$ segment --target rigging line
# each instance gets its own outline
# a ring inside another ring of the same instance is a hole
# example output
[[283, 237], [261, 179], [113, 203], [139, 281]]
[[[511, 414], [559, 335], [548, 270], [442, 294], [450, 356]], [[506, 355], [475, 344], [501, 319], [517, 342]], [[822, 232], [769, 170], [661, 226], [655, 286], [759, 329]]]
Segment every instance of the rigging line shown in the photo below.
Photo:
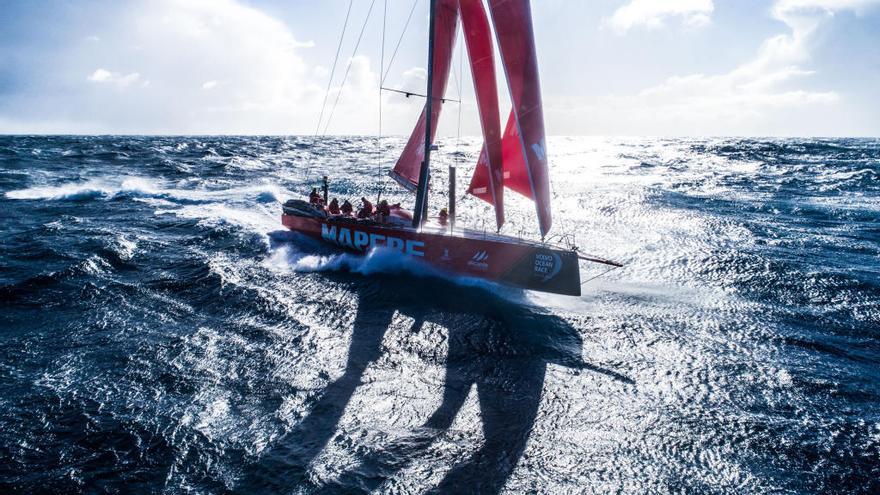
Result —
[[[460, 99], [461, 92], [460, 81], [460, 76], [456, 73], [456, 69], [454, 65], [455, 64], [451, 64], [451, 68], [453, 73], [453, 81], [456, 85], [456, 89], [459, 95], [459, 101]], [[459, 67], [459, 71], [461, 70]]]
[[[455, 161], [457, 167], [461, 160], [460, 152], [461, 144], [461, 125], [462, 107], [461, 103], [462, 95], [462, 89], [463, 81], [459, 81], [457, 85], [458, 93], [458, 114]], [[459, 68], [458, 73], [463, 75], [463, 51], [464, 39], [462, 39], [459, 45]], [[464, 38], [463, 29], [460, 37]], [[452, 64], [453, 68], [454, 71], [454, 64]]]
[[[381, 44], [380, 67], [380, 75], [384, 73], [384, 61], [385, 53], [386, 31], [387, 15], [388, 5], [388, 0], [384, 0], [383, 10], [382, 33]], [[380, 82], [379, 87], [379, 99], [378, 103], [379, 113], [379, 137], [382, 138], [382, 97], [383, 97], [381, 80]]]
[[344, 38], [347, 28], [348, 23], [354, 0], [350, 0], [343, 27], [340, 37], [336, 53], [332, 67], [326, 91], [315, 133], [316, 138], [318, 136], [331, 87], [333, 78]]
[[618, 266], [614, 266], [588, 279], [580, 284], [582, 286], [596, 279], [605, 275], [610, 272], [619, 268], [621, 268]]
[[343, 89], [352, 65], [353, 60], [356, 55], [372, 11], [375, 4], [376, 0], [372, 0], [368, 11], [361, 29], [351, 57], [349, 60], [348, 64], [338, 91], [325, 126], [323, 134], [326, 134], [338, 103]]
[[402, 41], [412, 18], [415, 10], [420, 0], [414, 0], [413, 5], [410, 11], [399, 39], [398, 40], [390, 60], [388, 64], [386, 72], [382, 76], [380, 83], [383, 87], [392, 66]]

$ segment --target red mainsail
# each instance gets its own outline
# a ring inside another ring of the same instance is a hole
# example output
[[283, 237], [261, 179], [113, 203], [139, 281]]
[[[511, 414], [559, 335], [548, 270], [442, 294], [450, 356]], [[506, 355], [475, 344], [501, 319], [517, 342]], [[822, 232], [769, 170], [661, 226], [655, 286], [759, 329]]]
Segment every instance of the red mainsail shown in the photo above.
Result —
[[[433, 142], [438, 122], [449, 74], [457, 30], [458, 16], [458, 0], [438, 0], [436, 5], [435, 19], [433, 73], [432, 90], [434, 99], [431, 103], [432, 119], [431, 138]], [[404, 187], [412, 191], [417, 190], [420, 172], [420, 166], [424, 156], [426, 116], [427, 105], [422, 112], [416, 125], [403, 151], [394, 168], [389, 175]]]
[[495, 209], [497, 227], [500, 229], [504, 222], [503, 197], [502, 147], [501, 143], [500, 120], [491, 30], [488, 18], [481, 0], [459, 0], [460, 9], [465, 39], [469, 57], [484, 139], [484, 146], [473, 178], [479, 176], [480, 180], [471, 183], [468, 192], [494, 205]]
[[[535, 203], [542, 237], [546, 235], [552, 224], [550, 202], [550, 190], [541, 94], [529, 0], [488, 0], [513, 106], [512, 112], [515, 133], [505, 132], [502, 154], [504, 162], [516, 156], [512, 149], [518, 140], [519, 156], [523, 161], [533, 199]], [[512, 174], [518, 168], [516, 163], [509, 165], [505, 164], [504, 169]], [[505, 185], [512, 185], [513, 181], [505, 180]]]

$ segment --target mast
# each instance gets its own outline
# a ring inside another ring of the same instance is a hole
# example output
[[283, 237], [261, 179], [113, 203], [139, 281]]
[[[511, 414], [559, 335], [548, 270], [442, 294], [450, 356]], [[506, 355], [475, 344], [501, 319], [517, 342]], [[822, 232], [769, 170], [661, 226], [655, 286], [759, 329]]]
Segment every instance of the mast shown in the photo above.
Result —
[[423, 160], [421, 164], [415, 208], [413, 218], [413, 227], [420, 227], [426, 218], [427, 204], [428, 180], [432, 136], [433, 90], [433, 72], [436, 0], [430, 0], [429, 5], [430, 12], [429, 17], [428, 54], [427, 77], [426, 104], [425, 116], [426, 118], [424, 151]]

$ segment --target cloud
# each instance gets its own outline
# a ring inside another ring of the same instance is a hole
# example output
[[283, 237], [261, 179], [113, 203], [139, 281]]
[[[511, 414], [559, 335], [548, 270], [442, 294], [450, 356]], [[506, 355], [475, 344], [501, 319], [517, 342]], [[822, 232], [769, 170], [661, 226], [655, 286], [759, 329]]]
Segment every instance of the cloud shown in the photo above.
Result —
[[[106, 83], [116, 85], [117, 87], [124, 88], [129, 86], [139, 81], [142, 76], [138, 73], [132, 73], [124, 75], [106, 70], [102, 68], [97, 68], [92, 74], [87, 77], [87, 80], [96, 83]], [[149, 85], [149, 81], [145, 81], [145, 85]]]
[[[4, 128], [14, 127], [13, 121], [21, 121], [21, 130], [55, 128], [54, 123], [64, 122], [70, 132], [92, 133], [179, 134], [313, 134], [327, 86], [326, 74], [305, 62], [301, 53], [315, 43], [299, 41], [286, 24], [240, 0], [138, 0], [127, 5], [110, 4], [105, 18], [96, 19], [76, 37], [82, 40], [99, 29], [102, 42], [61, 45], [53, 55], [60, 62], [43, 76], [65, 90], [24, 95], [8, 103]], [[351, 69], [344, 88], [335, 80], [328, 96], [329, 103], [339, 100], [328, 132], [349, 134], [369, 132], [378, 128], [378, 75], [369, 58], [358, 56], [351, 59]], [[405, 133], [416, 119], [418, 102], [385, 95], [385, 132]], [[137, 67], [137, 71], [122, 71], [120, 67]], [[340, 59], [340, 65], [349, 63], [348, 59]]]
[[[632, 96], [607, 96], [578, 107], [577, 111], [605, 117], [606, 122], [628, 123], [637, 132], [648, 132], [652, 129], [664, 129], [677, 134], [748, 134], [775, 133], [773, 124], [788, 119], [791, 134], [813, 133], [797, 117], [805, 112], [833, 106], [843, 99], [834, 89], [814, 90], [803, 88], [803, 82], [815, 72], [805, 67], [817, 42], [816, 34], [822, 24], [836, 13], [845, 10], [859, 10], [880, 3], [880, 0], [778, 0], [771, 8], [771, 15], [787, 27], [788, 32], [773, 36], [763, 41], [752, 59], [727, 72], [718, 74], [695, 74], [673, 76]], [[563, 115], [568, 111], [560, 107], [556, 111]], [[816, 119], [804, 119], [815, 126]]]
[[774, 4], [773, 9], [774, 15], [780, 18], [788, 14], [813, 10], [821, 10], [832, 14], [836, 11], [841, 10], [851, 10], [860, 12], [869, 7], [878, 4], [878, 0], [779, 0]]
[[408, 69], [403, 72], [403, 77], [408, 81], [412, 80], [425, 81], [427, 78], [427, 69], [420, 67], [413, 67]]
[[294, 46], [294, 47], [299, 48], [310, 48], [315, 47], [315, 42], [312, 40], [311, 40], [303, 42], [295, 41]]
[[[55, 43], [36, 56], [30, 51], [21, 57], [34, 61], [26, 70], [16, 69], [17, 84], [6, 86], [0, 102], [0, 130], [8, 132], [226, 134], [314, 134], [330, 71], [306, 60], [311, 42], [303, 42], [291, 28], [245, 0], [134, 0], [130, 3], [107, 3], [83, 25], [70, 24], [67, 43]], [[775, 34], [762, 40], [745, 38], [756, 30], [744, 31], [731, 54], [746, 46], [746, 55], [721, 69], [673, 70], [627, 93], [591, 97], [592, 87], [571, 89], [577, 96], [554, 95], [560, 85], [547, 84], [544, 96], [549, 131], [563, 133], [634, 134], [811, 134], [817, 129], [876, 129], [876, 117], [864, 117], [865, 124], [853, 124], [852, 106], [870, 107], [863, 95], [851, 94], [871, 81], [849, 87], [832, 85], [817, 50], [830, 24], [850, 21], [841, 13], [866, 12], [880, 0], [773, 0], [760, 7], [777, 21]], [[327, 99], [330, 106], [339, 101], [327, 131], [338, 134], [374, 133], [378, 128], [378, 60], [363, 56], [376, 51], [365, 43], [360, 56], [354, 57], [344, 89], [339, 82], [349, 59], [342, 57]], [[725, 21], [714, 10], [713, 2], [626, 1], [605, 24], [623, 32], [663, 25], [689, 25]], [[383, 133], [408, 135], [425, 100], [386, 92], [383, 96]], [[420, 66], [420, 56], [401, 62], [385, 86], [423, 93], [425, 72]], [[472, 95], [465, 94], [464, 115], [465, 134], [480, 132]], [[456, 107], [449, 105], [440, 121], [440, 134], [456, 134]], [[631, 73], [624, 85], [611, 85], [622, 77], [611, 72], [606, 76], [610, 87], [631, 87]], [[541, 65], [551, 80], [555, 70], [546, 57]], [[612, 38], [619, 45], [632, 48], [633, 38]], [[864, 47], [864, 38], [858, 38], [859, 46], [833, 47], [837, 51]], [[349, 39], [342, 52], [349, 57], [355, 39]], [[712, 30], [704, 30], [700, 39], [716, 39]], [[335, 39], [332, 46], [321, 46], [321, 53], [334, 53]], [[449, 95], [456, 93], [455, 83], [449, 81]], [[100, 43], [87, 39], [99, 33]], [[775, 25], [761, 22], [761, 30]], [[44, 27], [62, 32], [59, 25]], [[464, 91], [472, 88], [466, 77]], [[724, 53], [711, 63], [715, 68]]]
[[604, 20], [604, 24], [610, 27], [621, 35], [633, 27], [642, 26], [649, 28], [657, 28], [663, 26], [667, 19], [675, 17], [680, 18], [683, 24], [690, 27], [699, 27], [711, 23], [711, 16], [714, 10], [713, 0], [630, 0], [630, 2], [616, 10], [611, 17]]
[[99, 68], [91, 75], [87, 79], [94, 82], [106, 82], [110, 80], [114, 77], [112, 73], [104, 69]]
[[872, 6], [880, 4], [880, 0], [777, 0], [771, 10], [773, 16], [787, 25], [791, 30], [790, 34], [777, 36], [765, 42], [763, 49], [766, 56], [778, 55], [804, 60], [809, 57], [810, 44], [815, 31], [826, 18], [831, 17], [837, 12], [846, 10], [859, 13]]

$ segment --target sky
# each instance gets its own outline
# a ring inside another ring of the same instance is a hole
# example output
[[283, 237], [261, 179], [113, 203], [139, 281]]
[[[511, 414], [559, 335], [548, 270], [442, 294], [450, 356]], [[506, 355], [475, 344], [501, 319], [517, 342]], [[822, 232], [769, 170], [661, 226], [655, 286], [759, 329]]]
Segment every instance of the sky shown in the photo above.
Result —
[[[350, 0], [0, 0], [0, 134], [380, 134], [382, 135], [408, 135], [424, 101], [378, 90], [384, 73], [385, 87], [424, 92], [429, 0], [353, 0], [344, 38], [339, 42]], [[880, 136], [880, 0], [531, 0], [547, 130], [549, 135], [650, 136]], [[440, 125], [441, 135], [478, 135], [480, 131], [467, 59], [460, 38], [447, 95], [463, 102], [446, 104]], [[338, 47], [341, 53], [335, 72], [331, 68]], [[325, 98], [324, 124], [317, 124]], [[509, 105], [506, 94], [502, 94], [502, 108]]]

